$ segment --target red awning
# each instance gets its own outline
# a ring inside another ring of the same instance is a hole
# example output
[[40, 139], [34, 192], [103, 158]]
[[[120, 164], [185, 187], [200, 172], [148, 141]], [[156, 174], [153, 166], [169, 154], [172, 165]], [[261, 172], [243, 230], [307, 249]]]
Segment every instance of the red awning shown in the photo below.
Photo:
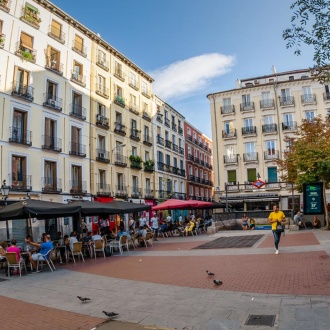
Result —
[[181, 209], [190, 209], [199, 208], [199, 206], [198, 202], [202, 202], [201, 201], [191, 200], [184, 200], [174, 199], [170, 199], [156, 206], [154, 206], [152, 207], [152, 211], [164, 210]]

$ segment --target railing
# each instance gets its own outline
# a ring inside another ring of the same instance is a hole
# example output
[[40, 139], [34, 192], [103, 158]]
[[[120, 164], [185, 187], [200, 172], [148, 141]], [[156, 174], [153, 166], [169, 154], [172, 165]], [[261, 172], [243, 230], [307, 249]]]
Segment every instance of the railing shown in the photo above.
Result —
[[188, 154], [188, 160], [194, 161], [194, 156], [192, 154]]
[[247, 135], [256, 134], [256, 126], [249, 126], [245, 127], [242, 127], [242, 135]]
[[177, 145], [173, 143], [172, 146], [172, 150], [176, 152], [180, 151], [179, 150], [178, 145]]
[[165, 118], [165, 126], [170, 127], [170, 120], [167, 118]]
[[170, 198], [171, 196], [171, 191], [163, 190], [158, 190], [158, 197], [159, 199], [163, 199]]
[[62, 102], [63, 102], [62, 98], [56, 97], [55, 95], [47, 93], [44, 93], [44, 99], [43, 106], [59, 111], [62, 111]]
[[29, 7], [25, 6], [26, 7], [22, 7], [20, 19], [26, 22], [30, 25], [34, 27], [39, 29], [40, 25], [39, 24], [41, 21], [40, 17], [39, 17], [37, 12], [31, 10]]
[[323, 93], [323, 99], [326, 101], [330, 101], [330, 92], [327, 92]]
[[70, 193], [73, 194], [86, 194], [87, 192], [87, 188], [86, 190], [87, 185], [86, 181], [74, 180], [70, 180]]
[[72, 50], [73, 50], [79, 54], [85, 57], [87, 56], [87, 47], [86, 47], [81, 43], [77, 41], [74, 39], [72, 43]]
[[195, 182], [195, 176], [193, 175], [189, 175], [189, 181], [194, 182]]
[[114, 156], [114, 161], [115, 165], [122, 166], [126, 167], [127, 165], [127, 157], [121, 154], [117, 153], [115, 153]]
[[178, 133], [181, 135], [183, 135], [183, 128], [179, 126], [178, 129]]
[[164, 146], [164, 139], [158, 135], [157, 136], [157, 143], [163, 146]]
[[116, 185], [115, 188], [115, 193], [116, 197], [127, 197], [127, 187], [123, 185]]
[[114, 70], [114, 76], [123, 81], [125, 80], [125, 76], [122, 70], [118, 68], [115, 67]]
[[164, 171], [165, 169], [165, 164], [161, 162], [157, 162], [157, 166], [158, 170]]
[[194, 142], [194, 144], [198, 145], [198, 140], [195, 138], [193, 142]]
[[129, 110], [134, 113], [138, 115], [140, 114], [139, 107], [138, 105], [132, 102], [130, 102], [129, 105]]
[[138, 83], [138, 82], [134, 80], [130, 80], [129, 82], [129, 86], [136, 90], [139, 90]]
[[42, 192], [47, 193], [61, 193], [62, 191], [62, 181], [63, 180], [52, 177], [43, 177], [42, 180]]
[[34, 88], [28, 85], [26, 85], [22, 83], [14, 81], [12, 84], [12, 90], [11, 94], [14, 96], [19, 97], [32, 102], [34, 99]]
[[58, 41], [63, 44], [64, 42], [65, 44], [65, 33], [62, 32], [62, 31], [51, 25], [49, 25], [49, 29], [48, 36], [49, 36], [54, 39]]
[[165, 147], [170, 148], [171, 150], [172, 146], [172, 142], [169, 140], [165, 139]]
[[36, 57], [37, 51], [34, 49], [30, 49], [25, 47], [20, 43], [22, 42], [17, 42], [16, 45], [16, 49], [15, 54], [19, 56], [23, 59], [31, 62], [35, 62], [36, 61]]
[[141, 92], [141, 94], [148, 98], [150, 98], [150, 91], [147, 89], [143, 89]]
[[292, 122], [288, 122], [282, 123], [282, 130], [285, 131], [292, 130], [296, 130], [298, 126], [297, 123], [298, 122], [293, 121]]
[[144, 134], [144, 136], [143, 143], [148, 144], [152, 145], [150, 144], [152, 144], [151, 139], [149, 135]]
[[292, 96], [287, 96], [283, 97], [279, 97], [280, 101], [280, 105], [283, 106], [293, 106], [295, 104], [294, 101], [294, 97]]
[[49, 56], [46, 56], [46, 61], [45, 68], [54, 72], [60, 75], [64, 74], [63, 73], [63, 64], [59, 62], [56, 62], [58, 61], [53, 59]]
[[198, 157], [194, 157], [194, 162], [199, 164], [200, 161]]
[[30, 146], [32, 145], [32, 139], [31, 141], [32, 132], [28, 130], [23, 129], [19, 127], [10, 127], [10, 133], [9, 142], [10, 142], [27, 145]]
[[109, 127], [109, 119], [101, 114], [97, 114], [96, 117], [96, 125], [103, 127], [108, 129]]
[[303, 104], [309, 104], [313, 103], [312, 104], [316, 103], [316, 96], [313, 92], [312, 94], [305, 94], [301, 95], [301, 100]]
[[130, 189], [132, 189], [131, 197], [134, 198], [141, 198], [142, 196], [142, 189], [137, 186], [134, 186]]
[[145, 198], [154, 198], [154, 191], [149, 188], [145, 189]]
[[144, 119], [148, 120], [149, 122], [151, 119], [151, 118], [148, 112], [147, 111], [143, 111], [143, 115], [142, 115]]
[[157, 114], [157, 121], [161, 123], [163, 123], [162, 115], [161, 114]]
[[236, 129], [232, 129], [234, 130], [228, 131], [222, 130], [222, 137], [225, 138], [236, 138], [237, 136]]
[[191, 142], [192, 142], [192, 136], [189, 134], [187, 134], [187, 140]]
[[277, 150], [272, 149], [268, 149], [268, 150], [264, 152], [264, 160], [270, 160], [279, 159], [279, 151]]
[[97, 183], [97, 195], [102, 196], [111, 196], [111, 185], [109, 184], [107, 184], [103, 182], [99, 183]]
[[180, 147], [179, 148], [179, 153], [183, 155], [184, 153], [184, 148]]
[[43, 142], [42, 149], [52, 150], [54, 151], [61, 152], [62, 150], [62, 140], [58, 138], [51, 136], [47, 135], [43, 135], [42, 138]]
[[14, 191], [28, 191], [32, 190], [32, 176], [30, 175], [23, 175], [20, 173], [12, 173], [10, 174], [9, 175], [9, 185], [11, 190]]
[[110, 162], [110, 154], [109, 152], [104, 150], [105, 149], [96, 149], [96, 160], [108, 163]]
[[70, 108], [71, 110], [69, 114], [72, 116], [76, 117], [83, 120], [86, 120], [86, 109], [80, 105], [78, 104], [72, 104], [74, 103], [70, 104]]
[[186, 193], [176, 192], [175, 191], [172, 195], [172, 198], [183, 200], [186, 200]]
[[114, 132], [124, 135], [126, 135], [126, 126], [119, 122], [115, 122], [115, 125]]
[[226, 163], [237, 163], [238, 161], [238, 154], [234, 155], [225, 155], [223, 156], [224, 162], [224, 163], [228, 164]]
[[86, 76], [82, 75], [79, 73], [75, 71], [72, 71], [71, 74], [71, 81], [78, 83], [80, 85], [85, 87], [86, 85]]
[[97, 94], [105, 98], [109, 98], [109, 88], [106, 88], [104, 84], [98, 83], [96, 83], [96, 94]]
[[70, 145], [70, 149], [69, 154], [72, 155], [83, 157], [86, 157], [86, 146], [82, 144], [75, 142], [71, 142]]
[[98, 55], [96, 60], [96, 64], [100, 67], [106, 71], [109, 71], [109, 62], [102, 57], [103, 56]]
[[247, 153], [243, 153], [243, 159], [245, 162], [256, 161], [258, 160], [258, 153], [256, 152], [251, 152]]
[[265, 133], [270, 133], [277, 132], [277, 124], [273, 124], [275, 123], [271, 124], [266, 124], [262, 125], [262, 132]]
[[235, 106], [233, 105], [225, 105], [220, 107], [221, 114], [228, 114], [235, 113]]
[[200, 165], [205, 166], [205, 164], [204, 160], [200, 160]]
[[248, 102], [244, 103], [241, 103], [240, 106], [240, 110], [243, 111], [250, 111], [255, 109], [254, 102]]
[[11, 0], [3, 0], [1, 1], [0, 2], [0, 9], [5, 10], [3, 11], [9, 12], [10, 10], [11, 4]]
[[273, 99], [266, 99], [264, 100], [260, 100], [260, 107], [261, 109], [265, 109], [274, 108], [275, 107], [275, 103]]
[[125, 100], [122, 96], [117, 94], [118, 93], [114, 93], [114, 103], [115, 103], [120, 106], [123, 107], [125, 107]]
[[[0, 34], [0, 48], [3, 48], [4, 46], [5, 41], [6, 37], [6, 35], [2, 34]], [[0, 7], [1, 9], [1, 4]]]
[[176, 124], [172, 122], [172, 130], [176, 132], [177, 130], [177, 124]]
[[135, 128], [133, 128], [131, 129], [130, 138], [131, 138], [138, 141], [140, 140], [140, 131]]

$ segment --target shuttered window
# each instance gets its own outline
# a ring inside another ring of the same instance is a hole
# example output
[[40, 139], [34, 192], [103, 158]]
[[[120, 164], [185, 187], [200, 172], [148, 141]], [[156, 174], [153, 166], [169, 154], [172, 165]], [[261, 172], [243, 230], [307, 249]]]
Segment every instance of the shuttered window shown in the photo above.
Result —
[[228, 170], [227, 173], [228, 178], [228, 182], [235, 182], [236, 184], [236, 170]]
[[83, 50], [83, 39], [77, 35], [75, 35], [74, 47], [78, 50], [82, 52]]
[[256, 170], [255, 168], [253, 169], [247, 169], [247, 172], [248, 182], [252, 182], [256, 181]]
[[268, 182], [276, 182], [278, 181], [277, 176], [277, 167], [268, 167], [267, 172], [268, 170]]
[[61, 36], [61, 31], [62, 27], [61, 24], [53, 20], [52, 19], [51, 29], [51, 33], [58, 38], [62, 37]]
[[32, 50], [33, 50], [33, 40], [32, 36], [29, 35], [23, 32], [21, 32], [21, 39], [20, 37], [21, 47], [22, 47]]

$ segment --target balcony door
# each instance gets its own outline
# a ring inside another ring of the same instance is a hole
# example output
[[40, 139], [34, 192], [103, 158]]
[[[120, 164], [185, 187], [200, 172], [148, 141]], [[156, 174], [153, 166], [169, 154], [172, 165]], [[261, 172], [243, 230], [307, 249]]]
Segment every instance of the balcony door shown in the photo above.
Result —
[[81, 166], [72, 165], [72, 190], [75, 192], [81, 192], [82, 190], [82, 170]]
[[46, 161], [45, 160], [44, 167], [44, 178], [45, 176], [44, 186], [45, 190], [49, 190], [56, 191], [57, 188], [56, 183], [57, 173], [56, 162]]
[[55, 105], [56, 103], [57, 93], [58, 85], [57, 84], [52, 82], [48, 80], [47, 81], [47, 103], [50, 105]]
[[13, 123], [12, 138], [13, 142], [24, 143], [25, 139], [27, 123], [27, 113], [23, 111], [20, 111], [15, 109], [14, 111], [13, 118]]
[[283, 115], [284, 119], [284, 125], [288, 126], [288, 128], [292, 128], [294, 125], [294, 120], [293, 115], [292, 113], [288, 113]]
[[26, 157], [16, 156], [12, 156], [12, 186], [11, 184], [12, 189], [21, 189], [26, 188]]
[[269, 140], [271, 141], [266, 141], [266, 152], [268, 156], [274, 156], [276, 153], [276, 144], [274, 140]]
[[56, 146], [57, 126], [57, 121], [50, 118], [45, 118], [45, 140], [44, 142], [47, 147], [51, 149], [54, 149]]
[[76, 127], [77, 126], [72, 126], [71, 129], [71, 151], [75, 153], [73, 154], [78, 154], [79, 152], [80, 145], [80, 141], [81, 137], [80, 138], [81, 132], [80, 128]]

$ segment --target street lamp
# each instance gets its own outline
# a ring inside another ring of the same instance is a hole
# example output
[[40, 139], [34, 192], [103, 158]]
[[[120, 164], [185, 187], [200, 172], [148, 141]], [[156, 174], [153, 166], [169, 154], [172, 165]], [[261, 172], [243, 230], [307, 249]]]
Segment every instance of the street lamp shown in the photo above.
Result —
[[[1, 193], [5, 201], [5, 206], [7, 206], [7, 200], [9, 193], [10, 187], [6, 185], [6, 180], [3, 180], [3, 183], [1, 187]], [[9, 233], [8, 220], [6, 220], [6, 228], [7, 240], [9, 240]]]
[[257, 179], [260, 180], [261, 177], [258, 171], [257, 175]]
[[121, 147], [125, 147], [127, 145], [125, 144], [120, 144], [118, 145], [114, 148], [112, 150], [112, 154], [113, 154], [115, 150], [121, 148]]

